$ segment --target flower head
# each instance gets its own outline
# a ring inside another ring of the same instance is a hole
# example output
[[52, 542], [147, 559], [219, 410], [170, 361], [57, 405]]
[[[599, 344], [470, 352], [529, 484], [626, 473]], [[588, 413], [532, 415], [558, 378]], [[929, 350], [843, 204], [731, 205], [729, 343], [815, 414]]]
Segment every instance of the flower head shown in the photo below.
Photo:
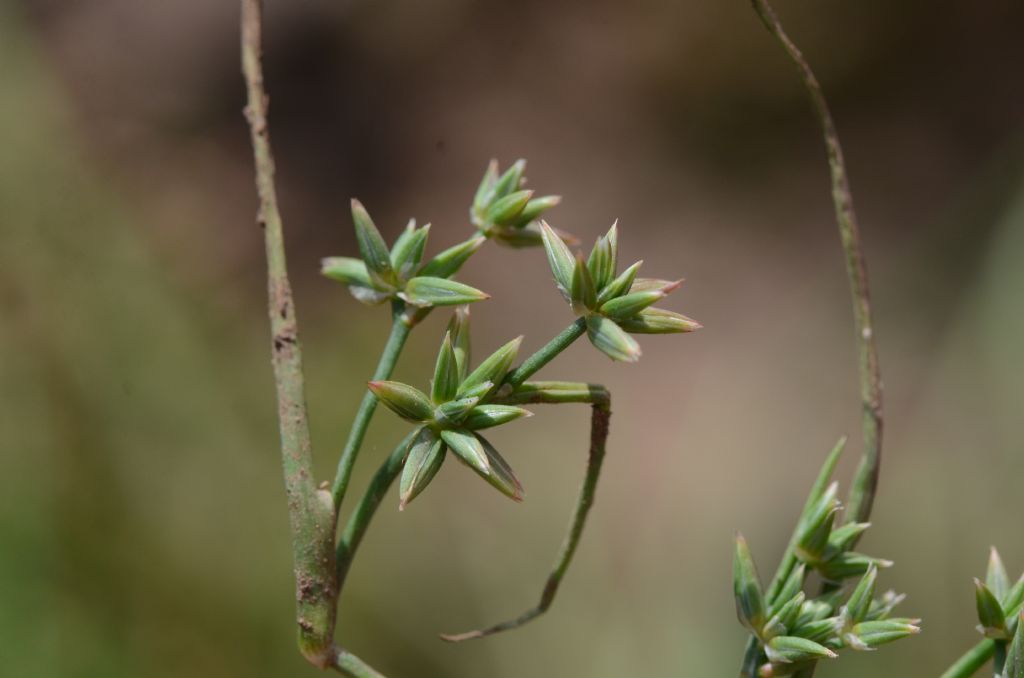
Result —
[[542, 237], [538, 221], [543, 213], [560, 203], [562, 197], [555, 195], [534, 197], [534, 191], [522, 189], [526, 178], [522, 175], [527, 161], [520, 159], [500, 176], [497, 161], [491, 161], [476, 192], [470, 212], [471, 221], [484, 237], [493, 239], [500, 244], [517, 248], [542, 245]]
[[638, 360], [641, 353], [639, 345], [630, 333], [649, 334], [691, 332], [701, 327], [700, 323], [680, 314], [651, 306], [680, 286], [682, 282], [635, 277], [643, 261], [637, 262], [617, 274], [618, 240], [617, 221], [605, 235], [599, 238], [585, 262], [581, 254], [574, 255], [562, 237], [545, 222], [541, 220], [540, 229], [548, 259], [558, 288], [577, 316], [586, 318], [588, 337], [593, 345], [614, 360], [632, 362]]
[[389, 250], [376, 226], [361, 203], [353, 198], [352, 205], [353, 220], [361, 258], [331, 257], [323, 259], [321, 271], [327, 277], [346, 284], [354, 297], [362, 303], [373, 305], [397, 298], [418, 309], [464, 304], [486, 299], [488, 295], [475, 288], [449, 279], [486, 240], [483, 236], [474, 237], [442, 252], [426, 263], [422, 262], [430, 227], [430, 223], [417, 229], [415, 219], [411, 221]]
[[438, 354], [430, 395], [404, 383], [393, 381], [371, 381], [369, 387], [379, 400], [398, 415], [420, 427], [409, 446], [400, 483], [401, 509], [427, 486], [439, 469], [448, 450], [501, 492], [518, 501], [523, 498], [522, 486], [507, 463], [490, 443], [476, 431], [497, 426], [531, 414], [528, 410], [515, 406], [489, 403], [515, 360], [522, 338], [518, 337], [498, 349], [471, 372], [468, 368], [470, 356], [468, 318], [468, 308], [460, 307], [450, 324]]

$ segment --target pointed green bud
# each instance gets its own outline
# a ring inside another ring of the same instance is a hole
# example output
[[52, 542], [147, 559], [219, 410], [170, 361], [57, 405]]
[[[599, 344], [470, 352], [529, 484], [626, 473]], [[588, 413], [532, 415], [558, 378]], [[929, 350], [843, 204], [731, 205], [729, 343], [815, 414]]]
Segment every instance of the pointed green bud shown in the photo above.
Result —
[[462, 397], [441, 404], [434, 410], [433, 417], [438, 426], [446, 428], [454, 428], [459, 427], [468, 415], [471, 410], [479, 404], [480, 400], [480, 395], [471, 395]]
[[635, 316], [653, 304], [661, 300], [675, 288], [670, 287], [664, 289], [633, 292], [609, 300], [600, 306], [600, 312], [608, 317], [618, 321]]
[[[482, 399], [499, 385], [491, 381], [485, 381], [478, 384], [475, 384], [465, 389], [466, 390], [456, 395], [460, 398], [473, 398]], [[461, 386], [459, 391], [462, 391]]]
[[364, 262], [359, 259], [347, 257], [328, 257], [321, 260], [321, 274], [328, 278], [349, 285], [357, 285], [367, 287], [373, 287]]
[[816, 568], [823, 578], [832, 582], [839, 582], [845, 579], [863, 575], [873, 565], [879, 568], [884, 569], [892, 566], [892, 561], [871, 557], [857, 552], [845, 552], [834, 557], [823, 563], [816, 564]]
[[478, 430], [496, 426], [510, 422], [522, 417], [532, 416], [531, 411], [515, 406], [491, 404], [477, 406], [469, 412], [463, 423], [466, 428], [472, 430]]
[[375, 287], [386, 289], [394, 287], [398, 282], [391, 264], [390, 254], [383, 238], [364, 207], [358, 200], [352, 198], [351, 207], [357, 242], [362, 258], [366, 265], [368, 273]]
[[459, 383], [458, 367], [450, 333], [446, 333], [439, 352], [436, 362], [431, 394], [432, 401], [437, 404], [449, 401], [455, 396]]
[[531, 199], [512, 223], [512, 227], [521, 228], [525, 226], [529, 223], [538, 219], [546, 211], [560, 204], [562, 196], [550, 195]]
[[889, 616], [896, 606], [905, 600], [906, 594], [897, 594], [894, 590], [889, 590], [884, 593], [880, 599], [873, 601], [865, 620], [871, 621], [884, 619]]
[[806, 524], [817, 506], [824, 493], [830, 489], [830, 482], [837, 463], [845, 448], [846, 437], [842, 436], [837, 442], [827, 456], [809, 493], [799, 519], [797, 532], [802, 533]]
[[838, 490], [838, 484], [833, 482], [812, 509], [804, 524], [796, 546], [796, 555], [804, 562], [814, 566], [822, 562], [836, 515], [840, 509], [840, 505], [836, 497]]
[[406, 280], [412, 276], [419, 267], [425, 250], [430, 228], [430, 223], [418, 229], [415, 228], [415, 220], [411, 220], [405, 231], [399, 236], [392, 248], [390, 255], [392, 265], [400, 280]]
[[543, 246], [543, 235], [538, 223], [531, 223], [522, 228], [512, 227], [494, 227], [488, 230], [487, 236], [497, 244], [515, 249], [520, 249]]
[[458, 394], [461, 398], [486, 382], [490, 382], [494, 385], [500, 385], [515, 359], [524, 337], [520, 336], [504, 345], [488, 357], [474, 370], [469, 374], [459, 387]]
[[1001, 558], [995, 546], [991, 546], [986, 575], [986, 585], [995, 597], [996, 599], [1001, 601], [1006, 595], [1010, 587], [1008, 575]]
[[417, 389], [404, 383], [392, 381], [372, 381], [368, 384], [370, 389], [379, 400], [398, 415], [410, 421], [417, 422], [429, 421], [433, 415], [433, 407], [428, 397]]
[[443, 440], [458, 457], [492, 485], [508, 496], [518, 501], [522, 500], [522, 486], [505, 461], [483, 438], [465, 430], [443, 430], [440, 434]]
[[843, 620], [839, 617], [826, 617], [803, 623], [798, 623], [792, 630], [791, 635], [798, 636], [820, 644], [831, 644], [834, 640], [838, 638], [843, 628]]
[[533, 191], [525, 190], [514, 192], [495, 201], [485, 212], [484, 219], [486, 224], [494, 224], [500, 226], [509, 226], [514, 223], [532, 197]]
[[358, 301], [366, 305], [372, 306], [381, 304], [394, 296], [394, 292], [388, 291], [379, 291], [372, 287], [365, 287], [353, 284], [348, 286], [349, 293]]
[[419, 270], [418, 275], [428, 277], [449, 278], [456, 273], [469, 258], [488, 240], [482, 236], [475, 236], [443, 251], [434, 257]]
[[780, 636], [771, 639], [765, 647], [765, 651], [768, 658], [772, 663], [787, 664], [836, 657], [836, 653], [822, 645], [806, 639], [793, 636]]
[[488, 294], [470, 286], [449, 279], [423, 276], [419, 276], [409, 280], [404, 289], [399, 295], [403, 300], [413, 305], [422, 307], [460, 305], [490, 298]]
[[891, 619], [893, 620], [866, 621], [854, 625], [850, 631], [843, 636], [844, 643], [854, 649], [861, 650], [872, 650], [882, 645], [920, 633], [919, 620]]
[[587, 317], [586, 321], [588, 337], [593, 345], [613, 360], [627, 362], [637, 362], [641, 355], [639, 344], [612, 320], [597, 315]]
[[804, 564], [799, 564], [792, 569], [775, 598], [775, 602], [770, 606], [769, 616], [777, 615], [782, 606], [802, 590], [806, 572], [806, 568]]
[[692, 332], [702, 328], [702, 324], [684, 315], [663, 309], [657, 308], [646, 308], [636, 315], [618, 321], [621, 327], [628, 332], [640, 334], [660, 334]]
[[643, 262], [642, 260], [633, 264], [607, 284], [604, 288], [600, 290], [598, 297], [598, 304], [603, 304], [614, 298], [621, 296], [629, 291], [634, 281], [638, 271]]
[[494, 193], [495, 198], [500, 199], [519, 189], [526, 163], [526, 159], [519, 159], [495, 182]]
[[831, 553], [839, 553], [847, 550], [853, 546], [866, 529], [870, 527], [871, 523], [847, 523], [833, 530], [828, 539], [828, 547], [827, 551]]
[[1024, 575], [1022, 575], [1012, 587], [1007, 592], [1001, 602], [1007, 618], [1014, 618], [1021, 610], [1024, 605]]
[[742, 625], [759, 637], [766, 620], [766, 607], [760, 582], [755, 565], [746, 542], [742, 535], [737, 533], [735, 541], [735, 547], [733, 565], [733, 578], [734, 594], [738, 619]]
[[772, 637], [783, 635], [787, 635], [787, 631], [793, 627], [798, 619], [801, 607], [806, 597], [802, 591], [798, 591], [795, 595], [786, 601], [764, 626], [763, 634], [763, 638], [768, 639]]
[[662, 279], [648, 278], [637, 278], [630, 287], [630, 292], [639, 292], [663, 289], [670, 287], [674, 290], [681, 286], [683, 279], [672, 281]]
[[[801, 628], [805, 626], [833, 616], [833, 606], [825, 601], [815, 599], [813, 600], [805, 600], [802, 606], [795, 625], [797, 629]], [[806, 634], [794, 631], [793, 635], [797, 635], [806, 636]]]
[[[534, 221], [520, 227], [511, 226], [505, 227], [493, 227], [488, 232], [488, 237], [496, 243], [503, 246], [518, 249], [540, 246], [544, 246], [544, 237], [540, 222]], [[560, 229], [553, 228], [554, 233], [568, 246], [578, 244], [578, 239], [571, 234]]]
[[471, 353], [470, 328], [469, 326], [470, 311], [468, 306], [463, 305], [456, 308], [448, 326], [447, 331], [451, 337], [457, 365], [458, 379], [460, 384], [467, 376]]
[[979, 580], [975, 578], [977, 615], [980, 623], [978, 630], [988, 638], [999, 639], [1007, 639], [1008, 635], [1005, 615], [999, 602], [989, 588]]
[[848, 617], [852, 623], [858, 623], [865, 620], [873, 601], [877, 577], [877, 567], [872, 565], [861, 579], [853, 591], [845, 607]]
[[445, 455], [445, 447], [438, 434], [427, 427], [423, 427], [411, 443], [403, 467], [400, 482], [400, 499], [399, 510], [404, 510], [405, 506], [423, 491], [437, 473], [441, 466]]
[[575, 269], [575, 259], [565, 243], [545, 221], [541, 221], [540, 225], [545, 249], [552, 272], [557, 285], [564, 298], [570, 301], [573, 274]]
[[498, 164], [496, 159], [492, 159], [489, 163], [477, 190], [473, 202], [473, 210], [479, 213], [483, 211], [493, 198], [494, 192], [498, 179]]
[[596, 242], [591, 252], [587, 261], [587, 266], [595, 285], [598, 290], [603, 289], [614, 277], [615, 272], [611, 252], [611, 247], [607, 238], [602, 236]]
[[1004, 664], [1004, 674], [1005, 678], [1024, 678], [1024, 612], [1017, 616], [1016, 630], [1013, 639], [1009, 646]]
[[588, 310], [593, 309], [596, 304], [596, 290], [587, 265], [580, 256], [576, 256], [570, 291], [570, 304], [574, 312], [578, 315], [584, 315]]
[[608, 246], [610, 262], [610, 273], [607, 281], [609, 282], [614, 279], [618, 264], [618, 220], [616, 219], [605, 236]]

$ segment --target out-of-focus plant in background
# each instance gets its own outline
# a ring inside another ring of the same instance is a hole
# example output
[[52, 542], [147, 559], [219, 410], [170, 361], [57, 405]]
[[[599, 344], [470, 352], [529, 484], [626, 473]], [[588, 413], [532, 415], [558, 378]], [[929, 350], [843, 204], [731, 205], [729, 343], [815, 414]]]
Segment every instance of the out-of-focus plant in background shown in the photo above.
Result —
[[[557, 222], [588, 243], [605, 231], [609, 214], [633, 226], [622, 257], [656, 271], [686, 271], [689, 312], [711, 328], [691, 337], [685, 350], [652, 336], [640, 364], [619, 369], [587, 346], [564, 353], [564, 374], [607, 373], [617, 421], [594, 523], [554, 614], [573, 609], [571, 626], [548, 620], [483, 643], [438, 649], [435, 635], [456, 617], [480, 624], [534, 596], [563, 528], [581, 460], [542, 452], [586, 445], [586, 412], [548, 413], [494, 435], [500, 449], [536, 450], [515, 461], [531, 502], [491, 502], [488, 487], [442, 472], [411, 512], [383, 511], [346, 588], [341, 636], [394, 675], [669, 675], [678, 668], [713, 676], [743, 641], [731, 603], [729, 534], [741, 524], [760, 562], [776, 561], [834, 433], [859, 427], [845, 284], [838, 266], [827, 189], [803, 94], [745, 3], [520, 3], [510, 6], [449, 0], [433, 3], [274, 5], [268, 63], [289, 233], [307, 350], [313, 441], [343, 439], [387, 319], [346, 322], [360, 308], [317, 274], [321, 254], [353, 252], [345, 196], [361, 195], [390, 242], [413, 213], [436, 224], [465, 223], [465, 187], [476, 183], [483, 158], [528, 156], [537, 189], [556, 183], [566, 199]], [[14, 675], [295, 675], [287, 535], [267, 373], [260, 246], [252, 231], [250, 160], [239, 117], [235, 6], [231, 3], [61, 3], [1, 2], [0, 193], [1, 429], [0, 594], [5, 670]], [[779, 7], [832, 97], [865, 220], [887, 388], [889, 461], [864, 549], [895, 560], [884, 585], [909, 594], [915, 616], [959, 622], [928, 625], [928, 644], [950, 652], [922, 654], [913, 640], [884, 648], [886, 674], [934, 676], [977, 639], [972, 580], [990, 543], [998, 543], [1008, 564], [1024, 562], [1016, 531], [1016, 480], [1024, 470], [1017, 427], [1024, 386], [1021, 258], [1024, 254], [1020, 93], [1009, 66], [1022, 60], [1017, 3], [969, 4], [937, 12], [786, 2]], [[498, 346], [514, 324], [530, 353], [566, 320], [541, 256], [516, 257], [516, 276], [502, 274], [506, 253], [493, 248], [476, 255], [462, 275], [495, 298], [538, 300], [504, 305], [501, 319], [480, 308], [473, 320], [480, 346]], [[396, 379], [426, 384], [437, 347], [411, 348]], [[879, 658], [852, 654], [828, 667], [830, 676], [864, 676]], [[381, 458], [402, 436], [383, 427], [369, 432], [365, 448]], [[442, 337], [445, 319], [431, 317], [421, 332]], [[504, 535], [530, 533], [509, 554]], [[658, 366], [679, 360], [682, 380]], [[372, 469], [356, 470], [353, 482], [364, 486]], [[336, 470], [324, 458], [319, 478]]]

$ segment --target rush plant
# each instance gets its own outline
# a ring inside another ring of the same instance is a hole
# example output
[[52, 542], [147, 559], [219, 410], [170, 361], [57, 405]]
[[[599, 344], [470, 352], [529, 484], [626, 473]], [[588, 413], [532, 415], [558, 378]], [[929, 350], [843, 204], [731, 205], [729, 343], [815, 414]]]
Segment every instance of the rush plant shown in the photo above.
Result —
[[[586, 259], [571, 250], [572, 239], [550, 227], [541, 217], [561, 201], [556, 195], [537, 197], [523, 188], [525, 161], [519, 160], [502, 174], [492, 161], [474, 195], [469, 215], [475, 233], [431, 258], [425, 257], [431, 227], [411, 221], [389, 248], [363, 204], [353, 199], [351, 206], [359, 257], [330, 257], [323, 260], [322, 274], [345, 285], [358, 302], [389, 307], [393, 325], [366, 393], [356, 413], [332, 483], [318, 486], [314, 479], [301, 354], [295, 308], [286, 267], [282, 222], [277, 203], [261, 61], [262, 11], [260, 0], [242, 0], [242, 55], [260, 206], [258, 220], [264, 233], [268, 266], [269, 308], [284, 471], [293, 542], [299, 650], [311, 664], [360, 678], [382, 675], [334, 641], [338, 598], [360, 543], [390, 486], [399, 478], [399, 509], [404, 509], [429, 485], [447, 458], [453, 456], [506, 496], [521, 502], [524, 490], [512, 467], [481, 432], [530, 415], [524, 404], [586, 404], [592, 408], [591, 435], [586, 475], [563, 543], [537, 604], [518, 617], [480, 630], [441, 637], [452, 642], [482, 637], [522, 625], [547, 611], [571, 562], [592, 504], [606, 448], [611, 409], [609, 391], [595, 383], [529, 380], [576, 340], [585, 335], [595, 347], [613, 360], [635, 362], [641, 351], [631, 333], [685, 333], [701, 326], [685, 316], [651, 306], [679, 287], [679, 282], [637, 277], [640, 261], [618, 273], [618, 226], [599, 239]], [[488, 299], [486, 293], [453, 278], [465, 262], [489, 240], [514, 248], [537, 246], [545, 250], [557, 288], [570, 305], [574, 320], [544, 346], [516, 366], [522, 336], [507, 342], [472, 368], [468, 304]], [[338, 535], [342, 507], [362, 442], [379, 401], [413, 428], [382, 463]], [[439, 349], [432, 384], [422, 389], [390, 378], [411, 331], [434, 309], [455, 307]]]
[[[360, 303], [389, 308], [392, 326], [339, 458], [333, 482], [318, 485], [314, 478], [298, 328], [286, 265], [282, 222], [277, 203], [261, 61], [262, 9], [260, 0], [242, 0], [242, 66], [248, 91], [247, 107], [268, 268], [269, 312], [284, 475], [292, 533], [299, 649], [311, 664], [357, 678], [380, 677], [380, 673], [334, 641], [338, 599], [360, 544], [391, 486], [398, 480], [398, 509], [406, 510], [453, 457], [508, 498], [523, 501], [523, 486], [508, 460], [489, 441], [490, 430], [530, 416], [527, 405], [585, 404], [592, 408], [587, 470], [562, 545], [536, 604], [517, 617], [479, 630], [441, 636], [455, 643], [523, 626], [549, 609], [575, 553], [592, 504], [607, 446], [612, 401], [606, 387], [588, 382], [531, 380], [535, 375], [584, 334], [595, 348], [614, 361], [635, 362], [642, 354], [634, 334], [685, 333], [701, 328], [692, 318], [653, 306], [679, 287], [681, 281], [637, 277], [642, 262], [619, 268], [619, 225], [613, 224], [586, 256], [574, 250], [575, 239], [551, 227], [544, 218], [561, 201], [557, 195], [536, 196], [524, 187], [524, 160], [502, 171], [492, 160], [470, 203], [470, 237], [428, 258], [430, 227], [411, 221], [389, 247], [363, 205], [354, 199], [351, 206], [359, 257], [324, 258], [321, 273], [343, 284]], [[744, 537], [736, 535], [733, 567], [733, 588], [738, 619], [750, 634], [740, 668], [740, 678], [811, 677], [821, 660], [833, 660], [845, 651], [870, 651], [921, 632], [920, 619], [893, 615], [904, 596], [891, 591], [879, 593], [879, 577], [893, 563], [857, 548], [869, 524], [879, 477], [883, 423], [881, 380], [860, 234], [838, 135], [819, 83], [766, 0], [752, 0], [757, 14], [796, 66], [824, 136], [836, 217], [853, 301], [862, 410], [863, 454], [843, 503], [832, 476], [847, 441], [839, 440], [818, 472], [780, 562], [767, 586], [763, 585]], [[556, 287], [574, 315], [570, 324], [537, 351], [517, 364], [522, 336], [508, 341], [474, 365], [471, 349], [469, 304], [488, 300], [486, 292], [454, 279], [465, 262], [489, 241], [515, 249], [535, 247], [544, 249]], [[968, 678], [991, 659], [996, 678], [1024, 678], [1024, 575], [1011, 585], [998, 553], [993, 548], [985, 581], [974, 581], [981, 640], [943, 673], [943, 678]], [[341, 511], [364, 437], [379, 402], [408, 425], [408, 433], [381, 464], [345, 521]], [[390, 378], [411, 332], [437, 308], [453, 313], [439, 345], [432, 382], [418, 386]]]

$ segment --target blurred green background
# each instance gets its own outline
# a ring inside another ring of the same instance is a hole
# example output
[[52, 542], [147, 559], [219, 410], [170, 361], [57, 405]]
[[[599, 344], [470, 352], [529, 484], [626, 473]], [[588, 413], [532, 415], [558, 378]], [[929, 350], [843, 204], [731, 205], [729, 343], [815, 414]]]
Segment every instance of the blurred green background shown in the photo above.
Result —
[[[582, 341], [541, 374], [604, 382], [615, 395], [610, 453], [588, 532], [556, 605], [546, 617], [519, 632], [459, 646], [441, 644], [435, 634], [498, 621], [533, 602], [560, 541], [583, 470], [587, 430], [585, 408], [544, 409], [494, 438], [527, 485], [527, 503], [514, 506], [455, 464], [402, 516], [389, 496], [353, 570], [342, 604], [340, 635], [353, 650], [392, 676], [731, 676], [745, 640], [733, 612], [730, 565], [734, 530], [746, 533], [765, 577], [772, 571], [818, 464], [840, 433], [855, 441], [840, 470], [847, 479], [859, 454], [857, 393], [851, 318], [820, 141], [793, 71], [744, 2], [382, 0], [373, 2], [270, 2], [267, 68], [282, 199], [306, 358], [317, 465], [327, 479], [386, 332], [386, 313], [364, 308], [316, 272], [320, 256], [355, 252], [346, 203], [359, 195], [390, 239], [411, 215], [433, 224], [431, 252], [467, 234], [467, 206], [488, 158], [528, 157], [531, 186], [566, 197], [550, 221], [589, 242], [619, 217], [625, 259], [643, 258], [649, 275], [688, 278], [669, 306], [706, 324], [697, 335], [645, 338], [639, 365], [613, 365]], [[237, 5], [232, 2], [0, 0], [0, 666], [8, 676], [313, 676], [294, 650], [289, 539], [276, 440], [262, 258], [237, 62]], [[877, 653], [845, 655], [820, 675], [934, 676], [975, 639], [971, 576], [982, 574], [989, 544], [997, 543], [1014, 574], [1024, 569], [1020, 524], [1024, 386], [1024, 102], [1020, 3], [811, 3], [788, 0], [777, 9], [823, 80], [843, 136], [868, 251], [887, 400], [887, 438], [879, 500], [864, 549], [897, 561], [880, 582], [910, 594], [904, 612], [924, 617], [925, 634]], [[522, 332], [531, 351], [570, 322], [540, 252], [487, 247], [460, 276], [495, 297], [474, 309], [475, 344], [481, 353]], [[395, 377], [424, 384], [446, 317], [436, 312], [414, 336]], [[358, 488], [407, 428], [385, 410], [375, 421], [354, 482]]]

